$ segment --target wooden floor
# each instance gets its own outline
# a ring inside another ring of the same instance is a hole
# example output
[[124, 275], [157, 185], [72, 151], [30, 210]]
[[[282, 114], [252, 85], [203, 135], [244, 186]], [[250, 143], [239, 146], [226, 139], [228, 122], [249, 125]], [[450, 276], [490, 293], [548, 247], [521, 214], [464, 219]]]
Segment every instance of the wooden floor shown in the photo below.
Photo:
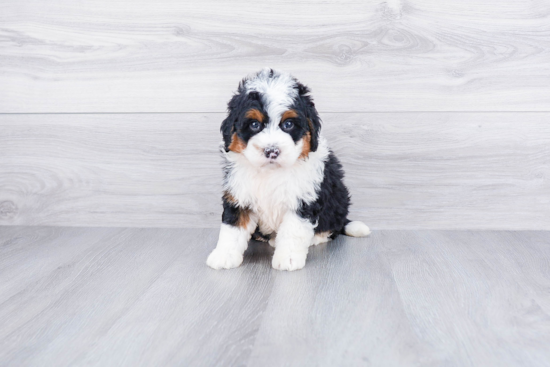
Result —
[[272, 270], [269, 264], [273, 249], [262, 243], [252, 243], [241, 268], [216, 272], [205, 265], [206, 256], [215, 245], [217, 229], [148, 229], [37, 227], [0, 227], [0, 364], [53, 366], [84, 365], [164, 366], [231, 365], [268, 366], [296, 365], [349, 366], [354, 365], [549, 366], [550, 359], [550, 231], [375, 231], [366, 239], [342, 238], [311, 249], [305, 269], [291, 273]]

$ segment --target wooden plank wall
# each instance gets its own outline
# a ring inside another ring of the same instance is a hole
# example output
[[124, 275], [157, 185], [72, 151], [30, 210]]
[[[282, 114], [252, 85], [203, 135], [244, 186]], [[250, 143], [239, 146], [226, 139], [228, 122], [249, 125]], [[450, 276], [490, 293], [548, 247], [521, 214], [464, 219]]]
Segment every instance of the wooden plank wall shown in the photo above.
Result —
[[127, 0], [95, 2], [8, 0], [0, 4], [0, 225], [132, 226], [137, 227], [217, 227], [220, 215], [219, 125], [224, 115], [225, 105], [241, 77], [266, 66], [288, 70], [310, 87], [323, 119], [325, 135], [344, 164], [353, 201], [352, 218], [365, 220], [372, 228], [398, 228], [550, 229], [550, 0], [381, 1], [235, 1]]

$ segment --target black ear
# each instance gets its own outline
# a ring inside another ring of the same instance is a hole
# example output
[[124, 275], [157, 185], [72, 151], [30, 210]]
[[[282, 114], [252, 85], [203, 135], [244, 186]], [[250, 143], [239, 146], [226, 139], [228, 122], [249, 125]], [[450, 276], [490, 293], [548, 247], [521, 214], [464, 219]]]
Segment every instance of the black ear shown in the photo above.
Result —
[[310, 150], [314, 152], [317, 150], [319, 137], [321, 128], [321, 122], [313, 103], [310, 109], [308, 109], [308, 121], [310, 129], [311, 136], [311, 140], [310, 144], [311, 146]]
[[229, 113], [229, 116], [225, 119], [223, 121], [221, 125], [220, 130], [222, 134], [224, 142], [225, 150], [227, 152], [229, 151], [229, 147], [231, 143], [232, 137], [232, 135], [235, 129], [235, 120], [231, 113]]
[[228, 115], [223, 121], [220, 128], [223, 138], [226, 152], [229, 151], [229, 147], [231, 143], [232, 136], [236, 129], [236, 124], [238, 116], [237, 112], [239, 103], [240, 94], [235, 94], [231, 99], [228, 104]]
[[237, 93], [231, 99], [228, 103], [228, 116], [223, 121], [220, 128], [224, 141], [226, 151], [229, 151], [229, 147], [231, 143], [233, 133], [235, 133], [237, 129], [236, 128], [237, 121], [239, 117], [239, 112], [242, 108], [243, 95], [243, 81], [239, 85], [239, 89]]
[[318, 147], [318, 143], [321, 127], [321, 121], [320, 119], [314, 103], [310, 95], [309, 96], [310, 91], [308, 87], [298, 83], [298, 89], [299, 97], [302, 101], [303, 109], [305, 113], [308, 123], [311, 136], [310, 149], [312, 152], [316, 151]]
[[231, 144], [233, 134], [237, 131], [237, 122], [246, 105], [249, 100], [255, 100], [259, 99], [258, 93], [252, 92], [247, 95], [245, 89], [246, 78], [240, 82], [236, 93], [228, 103], [228, 114], [227, 118], [223, 120], [220, 129], [224, 140], [225, 150], [228, 151]]

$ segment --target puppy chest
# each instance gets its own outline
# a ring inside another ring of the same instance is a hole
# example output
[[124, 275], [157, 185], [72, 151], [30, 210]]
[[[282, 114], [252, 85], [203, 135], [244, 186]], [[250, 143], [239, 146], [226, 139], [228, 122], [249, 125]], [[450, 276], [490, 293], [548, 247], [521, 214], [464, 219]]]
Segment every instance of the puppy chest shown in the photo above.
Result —
[[258, 200], [255, 205], [251, 208], [258, 217], [258, 223], [263, 233], [269, 233], [276, 232], [281, 223], [286, 212], [290, 210], [290, 206], [286, 203], [277, 201], [263, 200]]
[[241, 206], [250, 208], [257, 216], [261, 227], [275, 232], [281, 223], [284, 216], [288, 211], [296, 211], [302, 201], [310, 202], [316, 200], [317, 196], [315, 183], [319, 180], [318, 171], [311, 172], [307, 167], [296, 167], [292, 169], [253, 170], [247, 165], [236, 165], [233, 170], [229, 173], [226, 187]]
[[247, 182], [241, 181], [245, 187], [235, 188], [234, 194], [236, 198], [242, 205], [247, 207], [257, 215], [260, 226], [264, 232], [275, 232], [281, 223], [284, 216], [287, 211], [297, 209], [300, 198], [298, 194], [292, 187], [292, 182], [281, 180], [271, 180], [266, 179], [262, 180], [251, 180]]

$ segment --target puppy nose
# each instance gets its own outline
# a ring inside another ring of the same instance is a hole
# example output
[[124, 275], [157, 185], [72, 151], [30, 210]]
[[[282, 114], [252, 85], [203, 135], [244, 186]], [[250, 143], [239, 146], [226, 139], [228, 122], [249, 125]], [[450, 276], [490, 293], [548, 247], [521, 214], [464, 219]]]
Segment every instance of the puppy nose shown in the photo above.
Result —
[[269, 147], [264, 150], [265, 157], [271, 159], [276, 159], [280, 153], [280, 151], [278, 148], [274, 147]]

